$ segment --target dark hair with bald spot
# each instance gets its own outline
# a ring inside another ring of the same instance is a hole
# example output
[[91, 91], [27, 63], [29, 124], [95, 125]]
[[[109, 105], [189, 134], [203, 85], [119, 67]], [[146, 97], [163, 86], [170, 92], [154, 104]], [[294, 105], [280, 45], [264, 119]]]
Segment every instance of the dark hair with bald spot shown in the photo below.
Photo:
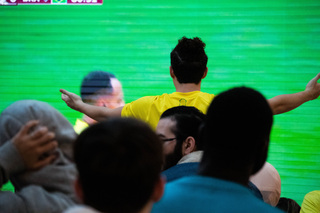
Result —
[[90, 103], [92, 98], [92, 96], [100, 94], [112, 94], [113, 90], [113, 88], [111, 82], [111, 78], [116, 78], [115, 75], [109, 72], [101, 71], [93, 71], [89, 73], [88, 73], [83, 79], [81, 84], [80, 93], [82, 100], [86, 103]]

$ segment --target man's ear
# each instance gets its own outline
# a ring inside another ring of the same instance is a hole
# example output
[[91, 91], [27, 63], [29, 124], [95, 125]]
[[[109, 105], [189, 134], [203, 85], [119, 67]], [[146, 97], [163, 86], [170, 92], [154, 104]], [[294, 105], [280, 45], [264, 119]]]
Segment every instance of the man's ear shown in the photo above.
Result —
[[206, 69], [202, 77], [203, 80], [207, 75], [208, 71], [208, 70], [207, 66]]
[[174, 72], [171, 65], [169, 68], [170, 72], [171, 79], [172, 77], [174, 80], [175, 76]]
[[151, 198], [153, 202], [157, 202], [158, 201], [162, 198], [164, 191], [165, 184], [166, 180], [165, 182], [165, 177], [160, 175], [158, 180], [155, 186], [154, 185], [154, 190]]
[[77, 178], [74, 184], [75, 192], [78, 197], [79, 198], [82, 203], [84, 199], [83, 195], [83, 192], [79, 178]]
[[190, 136], [186, 138], [184, 142], [183, 140], [182, 149], [182, 155], [184, 156], [191, 153], [192, 152], [196, 151], [196, 144], [195, 139], [191, 136]]

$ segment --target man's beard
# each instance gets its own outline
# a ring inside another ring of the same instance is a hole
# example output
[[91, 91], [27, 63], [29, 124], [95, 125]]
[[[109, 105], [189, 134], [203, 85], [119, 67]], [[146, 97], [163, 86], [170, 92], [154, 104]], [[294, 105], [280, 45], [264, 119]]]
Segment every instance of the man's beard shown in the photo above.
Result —
[[163, 171], [168, 169], [176, 165], [183, 156], [182, 155], [182, 144], [179, 144], [177, 143], [173, 152], [169, 154], [168, 153], [165, 157], [165, 161], [164, 164]]

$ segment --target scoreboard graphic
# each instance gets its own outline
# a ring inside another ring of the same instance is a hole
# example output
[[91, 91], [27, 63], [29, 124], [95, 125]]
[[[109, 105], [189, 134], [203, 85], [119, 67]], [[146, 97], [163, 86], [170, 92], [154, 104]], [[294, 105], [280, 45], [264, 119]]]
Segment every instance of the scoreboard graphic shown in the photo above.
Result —
[[27, 5], [48, 5], [46, 4], [53, 5], [95, 5], [102, 5], [103, 1], [104, 0], [0, 0], [0, 6], [13, 6], [22, 4]]

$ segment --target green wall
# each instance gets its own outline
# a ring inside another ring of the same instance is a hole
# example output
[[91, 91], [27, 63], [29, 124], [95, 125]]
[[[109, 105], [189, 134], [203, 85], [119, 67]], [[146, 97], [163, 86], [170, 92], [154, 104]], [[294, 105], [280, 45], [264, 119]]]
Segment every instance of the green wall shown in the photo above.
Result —
[[[90, 71], [99, 69], [114, 72], [123, 84], [126, 103], [143, 96], [174, 92], [174, 88], [169, 75], [169, 53], [182, 36], [192, 37], [200, 36], [207, 45], [208, 63], [209, 73], [202, 86], [203, 91], [216, 94], [233, 86], [245, 85], [258, 89], [268, 98], [281, 94], [297, 92], [303, 90], [307, 82], [320, 71], [320, 56], [320, 4], [319, 0], [265, 1], [239, 0], [235, 1], [199, 0], [172, 1], [162, 0], [148, 1], [116, 0], [105, 0], [102, 6], [35, 5], [0, 6], [0, 111], [14, 101], [22, 99], [37, 99], [49, 102], [63, 113], [73, 123], [80, 114], [68, 108], [60, 99], [59, 87], [78, 93], [82, 77]], [[292, 198], [301, 204], [303, 197], [307, 192], [320, 188], [320, 144], [320, 99], [307, 103], [292, 112], [276, 116], [272, 136], [268, 161], [278, 169], [282, 179], [282, 196]]]

